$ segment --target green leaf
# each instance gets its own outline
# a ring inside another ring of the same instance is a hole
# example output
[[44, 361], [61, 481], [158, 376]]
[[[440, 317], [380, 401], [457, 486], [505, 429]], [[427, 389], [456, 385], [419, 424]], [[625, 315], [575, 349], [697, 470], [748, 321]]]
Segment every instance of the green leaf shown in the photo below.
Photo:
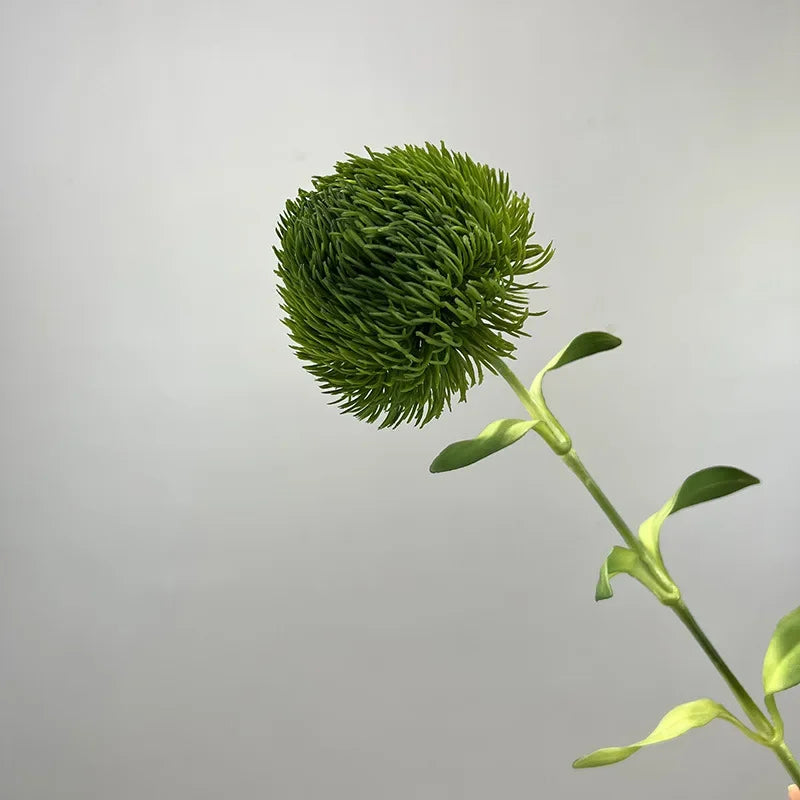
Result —
[[800, 684], [800, 606], [779, 620], [766, 652], [762, 670], [764, 691], [766, 696], [770, 696]]
[[674, 708], [663, 717], [656, 728], [647, 738], [628, 746], [603, 748], [576, 760], [573, 764], [573, 768], [585, 768], [603, 766], [623, 761], [645, 746], [674, 739], [692, 729], [702, 727], [718, 717], [737, 725], [738, 720], [722, 705], [712, 700], [705, 698], [685, 703]]
[[800, 606], [780, 620], [777, 625], [765, 654], [762, 673], [766, 704], [778, 736], [783, 737], [784, 725], [774, 695], [800, 684]]
[[569, 363], [592, 355], [601, 352], [613, 349], [621, 345], [622, 341], [617, 337], [607, 332], [594, 331], [581, 334], [575, 338], [572, 342], [553, 358], [544, 369], [548, 371], [559, 368]]
[[715, 466], [698, 471], [685, 480], [673, 499], [675, 504], [669, 513], [674, 513], [684, 508], [728, 495], [752, 485], [759, 483], [759, 479], [737, 468], [728, 466]]
[[625, 547], [615, 545], [602, 565], [594, 599], [599, 601], [613, 597], [613, 592], [610, 579], [621, 573], [629, 574], [658, 596], [660, 591], [657, 583], [653, 580], [635, 552]]
[[550, 371], [561, 367], [574, 361], [608, 350], [616, 348], [622, 343], [621, 339], [608, 333], [595, 331], [584, 333], [578, 336], [566, 347], [557, 354], [536, 377], [531, 387], [531, 392], [537, 396], [542, 396], [541, 384], [545, 374]]
[[467, 466], [480, 460], [516, 442], [537, 424], [535, 420], [503, 419], [489, 424], [476, 438], [453, 443], [444, 449], [434, 460], [430, 466], [430, 472], [435, 473], [453, 470]]
[[714, 466], [696, 472], [687, 478], [675, 494], [661, 509], [646, 520], [639, 528], [639, 538], [647, 550], [663, 569], [663, 561], [660, 550], [660, 530], [667, 517], [685, 508], [704, 502], [722, 497], [752, 485], [759, 483], [759, 479], [737, 468], [728, 466]]

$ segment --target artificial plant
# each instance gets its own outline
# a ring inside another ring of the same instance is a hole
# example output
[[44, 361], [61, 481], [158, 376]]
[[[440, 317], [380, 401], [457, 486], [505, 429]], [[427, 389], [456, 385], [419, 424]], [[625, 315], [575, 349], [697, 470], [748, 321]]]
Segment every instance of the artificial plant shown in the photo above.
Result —
[[612, 597], [612, 580], [621, 573], [633, 577], [679, 618], [709, 658], [739, 703], [744, 719], [709, 698], [696, 699], [669, 710], [648, 737], [627, 746], [602, 748], [575, 760], [574, 768], [603, 766], [625, 760], [643, 747], [671, 739], [717, 719], [728, 721], [754, 742], [772, 750], [793, 780], [800, 785], [800, 765], [788, 747], [775, 695], [800, 683], [800, 607], [779, 620], [763, 662], [764, 711], [742, 685], [692, 615], [662, 557], [658, 536], [670, 514], [758, 483], [758, 479], [732, 466], [711, 466], [688, 477], [668, 502], [633, 532], [580, 461], [568, 433], [548, 407], [542, 388], [545, 374], [575, 361], [619, 346], [622, 341], [606, 332], [582, 333], [550, 361], [527, 388], [505, 362], [516, 350], [511, 338], [528, 334], [522, 328], [532, 313], [528, 307], [528, 290], [542, 288], [535, 282], [524, 282], [551, 259], [554, 248], [534, 243], [533, 218], [527, 196], [512, 192], [507, 175], [442, 146], [428, 144], [348, 156], [327, 176], [313, 178], [313, 188], [288, 201], [278, 224], [278, 291], [295, 352], [340, 409], [386, 428], [406, 423], [422, 426], [439, 417], [454, 397], [464, 402], [468, 388], [483, 381], [485, 371], [503, 377], [520, 400], [529, 417], [493, 421], [475, 438], [454, 443], [440, 452], [429, 468], [434, 473], [459, 469], [494, 454], [534, 430], [579, 479], [625, 542], [612, 548], [601, 568], [594, 598], [602, 600]]

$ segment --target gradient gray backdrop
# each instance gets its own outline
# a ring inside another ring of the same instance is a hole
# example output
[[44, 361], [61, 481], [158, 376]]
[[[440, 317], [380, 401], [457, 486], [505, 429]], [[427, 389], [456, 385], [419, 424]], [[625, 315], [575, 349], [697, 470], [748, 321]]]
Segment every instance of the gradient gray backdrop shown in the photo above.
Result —
[[[515, 187], [532, 195], [540, 238], [556, 240], [557, 254], [533, 300], [551, 309], [520, 347], [518, 369], [524, 379], [582, 329], [608, 329], [624, 338], [624, 347], [551, 377], [549, 397], [587, 463], [633, 525], [657, 509], [690, 471], [715, 463], [733, 463], [760, 475], [764, 485], [669, 520], [664, 549], [690, 605], [747, 685], [758, 693], [761, 657], [775, 622], [800, 599], [797, 480], [800, 301], [800, 4], [797, 0], [644, 2], [576, 0], [546, 2], [129, 0], [58, 2], [4, 1], [0, 15], [2, 355], [0, 598], [0, 799], [5, 800], [239, 800], [507, 800], [549, 798], [784, 800], [787, 779], [776, 759], [721, 722], [604, 770], [572, 772], [577, 754], [643, 737], [670, 706], [706, 694], [728, 703], [728, 692], [677, 620], [636, 586], [621, 580], [613, 602], [592, 602], [598, 567], [616, 537], [578, 483], [534, 437], [462, 473], [430, 476], [426, 466], [443, 446], [521, 409], [505, 384], [491, 379], [451, 413], [423, 430], [382, 431], [336, 413], [293, 357], [278, 313], [271, 248], [282, 202], [349, 150], [439, 139], [510, 172]], [[783, 699], [789, 742], [800, 749], [800, 691]]]

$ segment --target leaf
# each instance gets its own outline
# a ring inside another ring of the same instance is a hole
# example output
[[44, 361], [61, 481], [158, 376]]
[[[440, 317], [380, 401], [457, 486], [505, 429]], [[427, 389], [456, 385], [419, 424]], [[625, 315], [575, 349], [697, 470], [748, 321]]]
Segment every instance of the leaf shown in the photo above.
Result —
[[800, 684], [800, 606], [779, 620], [767, 649], [765, 656], [762, 671], [765, 696], [770, 696]]
[[578, 336], [553, 359], [545, 369], [550, 370], [556, 369], [574, 361], [590, 356], [594, 354], [616, 348], [622, 343], [621, 339], [609, 333], [597, 331], [593, 332], [586, 332]]
[[535, 420], [503, 419], [489, 424], [476, 438], [455, 442], [444, 449], [434, 460], [430, 466], [430, 472], [435, 473], [453, 470], [467, 466], [480, 460], [516, 442], [537, 424]]
[[661, 590], [649, 574], [636, 553], [625, 547], [615, 545], [601, 567], [600, 575], [596, 589], [595, 598], [596, 602], [613, 597], [613, 591], [610, 580], [618, 574], [623, 573], [629, 574], [658, 596]]
[[531, 392], [537, 396], [542, 396], [541, 384], [545, 374], [550, 371], [562, 367], [571, 362], [608, 350], [616, 348], [622, 343], [621, 339], [608, 333], [595, 331], [581, 334], [555, 356], [536, 377], [531, 387]]
[[715, 466], [698, 471], [685, 480], [673, 499], [675, 504], [669, 513], [674, 513], [684, 508], [728, 495], [752, 485], [760, 483], [759, 479], [737, 468], [728, 466]]
[[760, 482], [757, 478], [737, 468], [728, 466], [714, 466], [696, 472], [689, 476], [674, 495], [661, 509], [646, 520], [639, 528], [639, 538], [647, 550], [657, 561], [659, 565], [663, 567], [659, 541], [661, 527], [668, 516], [690, 506], [725, 496]]
[[626, 759], [643, 747], [676, 738], [692, 729], [704, 726], [719, 717], [735, 724], [739, 721], [723, 706], [708, 698], [704, 698], [685, 703], [674, 708], [667, 713], [648, 737], [631, 745], [623, 747], [612, 747], [600, 749], [578, 759], [573, 764], [573, 768], [585, 768], [609, 765]]

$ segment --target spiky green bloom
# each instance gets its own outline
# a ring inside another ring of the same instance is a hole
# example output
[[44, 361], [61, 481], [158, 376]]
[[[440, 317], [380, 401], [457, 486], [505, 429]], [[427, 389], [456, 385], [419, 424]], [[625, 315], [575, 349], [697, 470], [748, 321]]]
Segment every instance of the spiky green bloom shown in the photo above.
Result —
[[507, 175], [459, 154], [429, 144], [390, 148], [385, 152], [372, 152], [337, 163], [333, 175], [313, 178], [313, 191], [301, 190], [297, 198], [288, 201], [278, 227], [279, 291], [295, 351], [337, 405], [360, 418], [386, 427], [408, 422], [421, 426], [440, 415], [455, 394], [463, 402], [467, 389], [483, 380], [484, 366], [494, 373], [491, 360], [510, 356], [516, 347], [508, 337], [521, 335], [528, 315], [527, 290], [538, 286], [518, 279], [541, 268], [552, 257], [552, 247], [533, 243], [533, 218], [527, 197], [511, 192]]

